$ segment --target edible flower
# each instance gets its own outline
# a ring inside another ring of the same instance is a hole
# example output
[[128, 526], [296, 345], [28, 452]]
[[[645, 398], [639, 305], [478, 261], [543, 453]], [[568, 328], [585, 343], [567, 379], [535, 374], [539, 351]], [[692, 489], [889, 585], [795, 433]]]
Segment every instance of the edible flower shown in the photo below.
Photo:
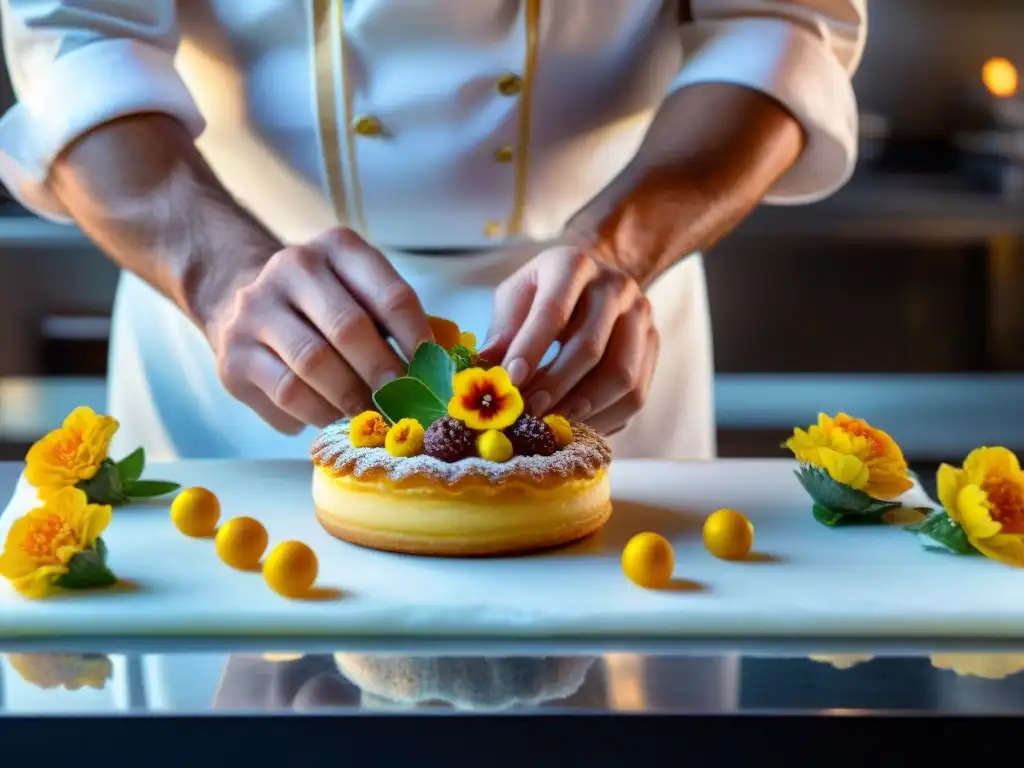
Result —
[[362, 448], [383, 447], [389, 430], [389, 425], [383, 416], [375, 411], [367, 410], [354, 417], [350, 423], [349, 432], [351, 446]]
[[25, 479], [36, 489], [41, 500], [66, 488], [77, 488], [85, 492], [89, 501], [99, 504], [118, 505], [137, 499], [161, 496], [176, 490], [180, 485], [172, 482], [140, 479], [145, 466], [145, 451], [140, 447], [119, 462], [113, 461], [108, 455], [112, 439], [119, 427], [118, 421], [112, 417], [98, 414], [88, 407], [82, 406], [73, 410], [64, 420], [61, 426], [45, 435], [30, 448], [26, 457]]
[[61, 427], [50, 432], [31, 447], [26, 458], [25, 478], [36, 489], [54, 490], [77, 485], [80, 481], [90, 480], [96, 475], [107, 458], [111, 440], [119, 427], [118, 421], [111, 417], [96, 414], [91, 408], [82, 406], [75, 409], [66, 417]]
[[1003, 447], [982, 447], [970, 452], [960, 469], [944, 464], [940, 466], [937, 477], [938, 497], [950, 520], [961, 527], [969, 543], [978, 551], [992, 559], [1013, 566], [1024, 566], [1024, 474], [1015, 453]]
[[9, 581], [18, 593], [30, 599], [45, 597], [57, 588], [82, 589], [113, 585], [117, 580], [106, 566], [106, 547], [100, 537], [111, 521], [112, 511], [109, 505], [89, 504], [85, 492], [73, 487], [69, 487], [51, 493], [41, 506], [32, 510], [13, 523], [8, 533], [0, 559], [0, 575]]
[[479, 368], [470, 368], [456, 373], [453, 379], [454, 395], [448, 403], [448, 415], [462, 422], [471, 429], [482, 431], [493, 429], [503, 429], [512, 425], [523, 414], [524, 404], [520, 391], [513, 385], [507, 372], [501, 367], [493, 367], [486, 370]]
[[413, 457], [422, 452], [424, 443], [425, 431], [421, 424], [414, 418], [403, 418], [394, 424], [387, 432], [385, 440], [385, 448], [390, 455], [397, 457]]
[[43, 689], [63, 688], [70, 691], [75, 691], [82, 688], [103, 689], [112, 676], [113, 668], [110, 658], [103, 654], [43, 653], [12, 653], [7, 656], [8, 662], [25, 682]]
[[802, 465], [797, 474], [802, 484], [814, 501], [815, 518], [827, 525], [854, 522], [881, 522], [886, 512], [900, 506], [894, 500], [913, 487], [906, 461], [897, 443], [885, 432], [845, 413], [840, 413], [834, 417], [820, 413], [817, 424], [804, 429], [797, 428], [785, 444]]
[[453, 321], [436, 316], [428, 316], [428, 323], [436, 343], [450, 352], [457, 347], [462, 347], [471, 354], [477, 354], [477, 338], [472, 332], [464, 331]]

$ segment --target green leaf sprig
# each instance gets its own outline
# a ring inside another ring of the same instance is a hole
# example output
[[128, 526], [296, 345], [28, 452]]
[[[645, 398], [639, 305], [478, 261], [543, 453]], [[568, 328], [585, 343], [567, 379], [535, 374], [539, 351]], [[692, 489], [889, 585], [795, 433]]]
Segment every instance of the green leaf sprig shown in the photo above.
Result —
[[902, 506], [899, 502], [878, 500], [861, 491], [835, 481], [825, 469], [806, 465], [800, 467], [795, 473], [799, 481], [813, 501], [812, 514], [817, 521], [829, 527], [863, 524], [878, 524], [882, 522], [885, 514], [891, 510]]
[[102, 538], [97, 538], [93, 547], [82, 551], [74, 555], [68, 563], [68, 570], [53, 583], [60, 588], [76, 590], [100, 588], [110, 586], [119, 582], [117, 578], [107, 565], [107, 547]]
[[457, 363], [451, 354], [435, 342], [424, 342], [418, 346], [409, 364], [407, 374], [385, 384], [373, 393], [372, 400], [380, 412], [392, 425], [404, 418], [415, 418], [425, 430], [435, 421], [447, 414], [448, 404], [454, 393], [452, 380], [457, 369]]
[[91, 479], [80, 482], [77, 487], [84, 491], [91, 503], [106, 504], [113, 506], [121, 506], [136, 500], [159, 497], [177, 490], [181, 485], [169, 481], [140, 479], [145, 467], [146, 458], [144, 449], [140, 447], [117, 463], [108, 458], [103, 461], [97, 473]]
[[950, 517], [946, 511], [941, 509], [932, 511], [923, 521], [905, 527], [904, 530], [916, 536], [921, 544], [928, 549], [936, 549], [958, 555], [976, 555], [980, 553], [970, 542], [962, 526]]

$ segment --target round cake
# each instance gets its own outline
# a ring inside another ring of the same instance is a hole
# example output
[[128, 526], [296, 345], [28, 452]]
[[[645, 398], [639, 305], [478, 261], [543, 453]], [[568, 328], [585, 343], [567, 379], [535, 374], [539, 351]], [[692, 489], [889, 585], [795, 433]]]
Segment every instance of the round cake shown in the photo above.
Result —
[[[594, 533], [608, 521], [612, 509], [608, 471], [612, 452], [603, 438], [585, 425], [571, 425], [571, 439], [554, 451], [530, 455], [515, 455], [501, 462], [474, 455], [451, 461], [424, 453], [397, 457], [385, 447], [362, 447], [352, 444], [352, 420], [342, 420], [322, 430], [313, 447], [313, 496], [318, 520], [331, 535], [356, 544], [399, 553], [442, 556], [488, 556], [521, 553], [566, 544]], [[510, 443], [522, 443], [513, 427]], [[429, 447], [431, 431], [442, 431], [433, 425], [426, 436]]]

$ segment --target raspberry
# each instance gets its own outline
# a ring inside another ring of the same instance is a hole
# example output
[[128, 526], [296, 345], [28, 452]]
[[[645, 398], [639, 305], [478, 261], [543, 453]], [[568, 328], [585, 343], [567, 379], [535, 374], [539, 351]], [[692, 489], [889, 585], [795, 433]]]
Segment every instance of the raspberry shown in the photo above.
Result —
[[541, 419], [524, 414], [510, 427], [506, 431], [516, 455], [527, 456], [537, 455], [549, 456], [557, 452], [558, 446], [553, 433], [549, 426]]
[[426, 431], [424, 437], [424, 450], [428, 455], [445, 462], [452, 463], [475, 454], [475, 440], [474, 433], [466, 425], [454, 418], [445, 416], [434, 421]]

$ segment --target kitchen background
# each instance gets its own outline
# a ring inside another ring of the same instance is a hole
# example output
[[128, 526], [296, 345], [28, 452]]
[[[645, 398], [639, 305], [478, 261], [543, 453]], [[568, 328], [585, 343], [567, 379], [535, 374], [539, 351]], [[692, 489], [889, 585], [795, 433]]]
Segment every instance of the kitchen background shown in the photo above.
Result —
[[[1001, 444], [1024, 450], [1024, 94], [1014, 94], [1013, 67], [1024, 71], [1024, 2], [1015, 0], [870, 0], [871, 30], [867, 53], [856, 80], [862, 113], [862, 163], [852, 183], [834, 198], [811, 207], [762, 209], [710, 254], [707, 261], [716, 344], [718, 420], [722, 455], [779, 455], [779, 444], [793, 425], [812, 421], [818, 411], [848, 410], [889, 430], [919, 467], [960, 458], [978, 444]], [[76, 230], [43, 222], [11, 203], [0, 205], [0, 459], [21, 458], [27, 446], [78, 403], [104, 407], [108, 320], [118, 273]], [[0, 108], [12, 99], [6, 80], [0, 87]]]

